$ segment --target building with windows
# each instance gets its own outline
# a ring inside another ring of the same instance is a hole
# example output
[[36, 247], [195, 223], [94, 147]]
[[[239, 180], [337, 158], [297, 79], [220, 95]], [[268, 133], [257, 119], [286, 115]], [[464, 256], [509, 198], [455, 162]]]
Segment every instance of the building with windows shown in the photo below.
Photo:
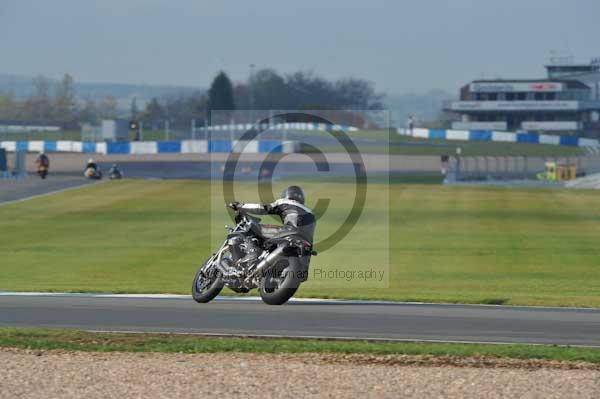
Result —
[[459, 101], [450, 102], [445, 110], [457, 115], [457, 120], [452, 123], [452, 129], [465, 130], [522, 131], [549, 134], [566, 134], [587, 137], [600, 138], [600, 60], [595, 60], [588, 64], [576, 64], [569, 58], [559, 58], [551, 61], [546, 67], [547, 75], [546, 79], [522, 79], [514, 80], [508, 79], [476, 80], [461, 88]]

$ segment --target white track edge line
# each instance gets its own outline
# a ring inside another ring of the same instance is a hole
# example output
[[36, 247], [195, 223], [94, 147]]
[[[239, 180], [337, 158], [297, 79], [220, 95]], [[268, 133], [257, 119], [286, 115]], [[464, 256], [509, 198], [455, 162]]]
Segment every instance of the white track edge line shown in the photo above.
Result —
[[[510, 305], [476, 304], [446, 303], [426, 302], [413, 302], [370, 300], [337, 299], [315, 298], [293, 298], [288, 302], [295, 303], [308, 303], [313, 302], [343, 304], [398, 305], [438, 306], [457, 307], [476, 307], [510, 309], [529, 309], [552, 310], [579, 310], [600, 312], [600, 308], [584, 307], [556, 307], [544, 306]], [[0, 291], [0, 297], [74, 297], [87, 298], [140, 299], [191, 299], [191, 295], [175, 294], [118, 294], [52, 292], [16, 292]], [[217, 296], [216, 301], [251, 302], [262, 302], [261, 298], [257, 296]]]

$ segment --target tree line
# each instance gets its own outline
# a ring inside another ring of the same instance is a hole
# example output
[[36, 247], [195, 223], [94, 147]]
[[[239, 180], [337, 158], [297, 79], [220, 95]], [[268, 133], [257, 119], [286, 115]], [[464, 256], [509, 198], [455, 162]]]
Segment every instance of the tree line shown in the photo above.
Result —
[[220, 71], [213, 80], [209, 89], [154, 98], [140, 106], [136, 98], [132, 99], [128, 110], [119, 109], [117, 97], [109, 96], [98, 98], [78, 98], [75, 94], [73, 77], [66, 73], [58, 83], [40, 75], [33, 79], [34, 94], [24, 99], [18, 99], [10, 93], [0, 93], [0, 120], [58, 124], [66, 128], [77, 128], [84, 123], [98, 124], [101, 119], [127, 118], [142, 121], [149, 128], [162, 128], [167, 120], [173, 128], [187, 128], [194, 119], [199, 127], [206, 123], [211, 110], [305, 110], [316, 109], [339, 110], [371, 110], [382, 109], [383, 94], [377, 92], [371, 82], [356, 78], [346, 78], [330, 81], [311, 72], [300, 71], [283, 75], [272, 69], [262, 69], [251, 75], [246, 81], [234, 83], [225, 72]]
[[32, 81], [33, 87], [33, 94], [23, 99], [19, 99], [11, 92], [0, 92], [0, 120], [38, 124], [60, 125], [64, 128], [77, 128], [83, 123], [95, 123], [101, 119], [113, 119], [119, 117], [118, 100], [112, 96], [106, 96], [98, 101], [87, 98], [78, 100], [74, 88], [74, 78], [67, 72], [60, 81], [56, 82], [44, 76], [35, 77]]

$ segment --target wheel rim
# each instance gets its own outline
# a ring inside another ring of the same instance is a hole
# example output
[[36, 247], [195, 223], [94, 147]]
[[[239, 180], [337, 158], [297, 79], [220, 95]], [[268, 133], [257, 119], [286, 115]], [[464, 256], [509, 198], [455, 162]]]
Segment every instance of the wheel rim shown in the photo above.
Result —
[[196, 281], [196, 289], [198, 293], [202, 293], [207, 290], [208, 290], [211, 285], [211, 280], [207, 278], [206, 277], [203, 273], [200, 273]]
[[283, 283], [286, 277], [285, 268], [277, 268], [274, 275], [265, 277], [266, 279], [264, 286], [267, 293], [272, 293], [279, 289]]

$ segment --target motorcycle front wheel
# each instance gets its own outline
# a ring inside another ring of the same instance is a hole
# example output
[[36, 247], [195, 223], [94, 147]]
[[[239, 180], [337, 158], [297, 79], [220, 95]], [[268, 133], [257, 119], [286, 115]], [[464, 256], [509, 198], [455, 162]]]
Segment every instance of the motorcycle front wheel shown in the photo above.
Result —
[[207, 303], [214, 299], [221, 291], [223, 289], [224, 285], [221, 274], [217, 271], [213, 269], [213, 271], [208, 273], [208, 276], [203, 270], [204, 264], [197, 272], [194, 278], [192, 289], [192, 296], [195, 301], [199, 303]]
[[297, 291], [302, 281], [298, 274], [298, 269], [294, 264], [295, 258], [291, 258], [289, 264], [286, 260], [281, 262], [266, 272], [260, 282], [259, 288], [259, 292], [263, 302], [269, 305], [281, 305], [286, 303]]

